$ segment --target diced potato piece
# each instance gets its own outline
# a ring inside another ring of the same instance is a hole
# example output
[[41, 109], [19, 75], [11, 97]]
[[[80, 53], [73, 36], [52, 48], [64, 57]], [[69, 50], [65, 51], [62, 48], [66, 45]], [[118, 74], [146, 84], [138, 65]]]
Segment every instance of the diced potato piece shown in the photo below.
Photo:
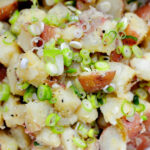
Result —
[[110, 0], [99, 0], [96, 6], [96, 7], [98, 10], [104, 12], [102, 13], [106, 13], [113, 16], [115, 18], [121, 18], [123, 14], [124, 8], [124, 1], [122, 0], [112, 0], [114, 1]]
[[20, 99], [10, 96], [9, 100], [4, 104], [4, 109], [5, 107], [9, 110], [5, 112], [4, 110], [3, 115], [3, 117], [6, 123], [7, 127], [16, 127], [18, 125], [23, 125], [25, 120], [25, 110], [26, 112], [25, 105], [23, 104], [18, 104], [18, 100]]
[[94, 109], [90, 112], [86, 111], [81, 105], [80, 108], [77, 110], [76, 115], [78, 116], [78, 120], [80, 120], [82, 122], [91, 123], [97, 119], [98, 118], [98, 114], [97, 109]]
[[44, 10], [36, 8], [32, 8], [30, 9], [23, 9], [20, 13], [20, 15], [15, 24], [19, 26], [24, 25], [22, 24], [33, 22], [31, 21], [35, 18], [39, 21], [41, 21], [45, 18], [46, 14]]
[[117, 119], [121, 118], [123, 115], [121, 111], [122, 99], [115, 98], [111, 97], [108, 97], [107, 100], [107, 102], [100, 107], [102, 113], [106, 122], [108, 122], [114, 125], [116, 125], [117, 121]]
[[2, 131], [0, 131], [0, 142], [1, 148], [0, 146], [1, 150], [18, 150], [18, 145], [15, 139], [9, 135], [8, 135]]
[[132, 13], [126, 13], [125, 16], [127, 18], [129, 23], [128, 26], [125, 31], [127, 35], [130, 35], [136, 37], [138, 39], [137, 44], [141, 43], [144, 38], [145, 38], [147, 33], [148, 33], [148, 27], [146, 23], [145, 24], [144, 20], [137, 16], [136, 14]]
[[75, 131], [74, 130], [70, 128], [66, 128], [64, 132], [63, 132], [61, 136], [62, 144], [63, 145], [65, 150], [77, 150], [77, 148], [73, 142], [73, 138], [75, 135]]
[[58, 147], [59, 147], [61, 143], [60, 138], [58, 134], [54, 134], [49, 128], [43, 128], [41, 131], [36, 134], [36, 141], [40, 144], [44, 146], [53, 147], [51, 148]]
[[15, 140], [16, 140], [19, 147], [23, 150], [30, 150], [29, 145], [30, 147], [30, 139], [28, 135], [26, 134], [25, 133], [24, 128], [20, 126], [19, 126], [15, 128], [11, 128], [10, 133], [11, 131], [11, 134]]
[[104, 130], [103, 131], [103, 132], [100, 137], [100, 149], [103, 150], [126, 150], [126, 142], [123, 138], [121, 132], [116, 127], [112, 126], [109, 127]]
[[4, 34], [3, 36], [0, 36], [0, 44], [1, 42], [0, 47], [0, 63], [1, 63], [5, 66], [7, 67], [9, 64], [11, 59], [15, 53], [19, 53], [19, 48], [16, 43], [15, 41], [12, 43], [8, 45], [7, 45], [3, 43], [4, 38]]
[[83, 88], [86, 92], [96, 92], [100, 90], [105, 87], [105, 86], [110, 84], [110, 83], [113, 79], [115, 75], [115, 72], [114, 71], [112, 72], [100, 73], [102, 72], [96, 72], [92, 71], [94, 72], [84, 72], [81, 74], [80, 75], [78, 78]]
[[55, 5], [55, 0], [43, 0], [44, 7], [45, 6], [51, 6]]
[[[28, 81], [31, 84], [37, 87], [39, 85], [43, 83], [44, 83], [44, 81], [48, 76], [48, 74], [45, 69], [44, 64], [35, 54], [31, 52], [26, 52], [28, 53], [25, 53], [21, 55], [20, 56], [19, 62], [17, 68], [16, 72], [18, 77], [24, 81]], [[22, 69], [20, 65], [21, 61], [24, 58], [26, 58], [28, 61], [27, 67], [24, 69]]]
[[1, 0], [0, 3], [0, 20], [5, 20], [9, 18], [12, 13], [16, 10], [18, 5], [18, 1], [16, 0]]
[[26, 28], [27, 27], [23, 26], [21, 27], [21, 31], [17, 38], [17, 42], [20, 47], [25, 51], [23, 52], [26, 52], [30, 50], [32, 50], [33, 46], [32, 42], [31, 42], [33, 38], [33, 37]]
[[61, 3], [58, 3], [58, 4], [53, 7], [53, 8], [48, 11], [48, 15], [52, 15], [53, 17], [53, 15], [57, 17], [57, 19], [62, 20], [60, 19], [64, 19], [67, 15], [69, 13], [70, 14], [71, 13], [68, 8]]
[[87, 150], [100, 150], [100, 147], [99, 140], [97, 140], [94, 142], [89, 144], [87, 148]]
[[54, 107], [55, 107], [56, 110], [60, 112], [63, 116], [69, 116], [73, 114], [77, 109], [80, 106], [81, 102], [79, 98], [77, 96], [73, 91], [73, 90], [68, 88], [68, 89], [59, 88], [58, 90], [57, 88], [57, 90], [53, 92], [54, 96], [57, 100], [57, 102], [56, 102]]
[[135, 75], [135, 71], [131, 68], [128, 66], [124, 64], [115, 62], [111, 62], [110, 65], [111, 71], [116, 71], [116, 73], [114, 79], [113, 78], [112, 82], [115, 86], [116, 92], [118, 97], [120, 98], [124, 98], [128, 100], [132, 100], [133, 96], [129, 91], [130, 91], [130, 87], [129, 84], [131, 80], [132, 80]]
[[50, 105], [50, 104], [47, 103], [49, 102], [28, 102], [30, 103], [26, 104], [26, 110], [25, 123], [26, 127], [29, 132], [33, 132], [41, 130], [41, 128], [45, 126], [45, 121], [50, 112], [52, 112], [53, 111]]
[[18, 87], [18, 82], [16, 74], [16, 65], [18, 62], [19, 54], [14, 54], [11, 60], [10, 59], [10, 64], [8, 68], [7, 69], [7, 73], [8, 83], [10, 87], [10, 89], [12, 93], [12, 94], [16, 95], [20, 95], [23, 96], [24, 92], [25, 91], [20, 90]]
[[131, 65], [131, 66], [135, 71], [138, 77], [145, 80], [150, 81], [150, 68], [149, 70], [150, 62], [150, 53], [145, 53], [143, 57], [141, 58], [134, 58], [130, 61]]
[[[68, 42], [73, 40], [73, 38], [74, 40], [76, 36], [75, 33], [78, 32], [79, 28], [77, 26], [73, 25], [72, 26], [68, 26], [64, 29], [62, 31], [61, 35], [65, 41], [69, 41]], [[78, 33], [81, 34], [83, 33]], [[81, 30], [80, 32], [82, 32]]]
[[53, 150], [49, 147], [43, 146], [39, 145], [41, 146], [32, 146], [32, 150]]

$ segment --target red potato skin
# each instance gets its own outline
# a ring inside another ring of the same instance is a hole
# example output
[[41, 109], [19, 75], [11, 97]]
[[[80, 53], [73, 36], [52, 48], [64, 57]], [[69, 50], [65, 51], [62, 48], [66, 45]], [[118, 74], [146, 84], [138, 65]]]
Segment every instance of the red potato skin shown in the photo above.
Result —
[[83, 88], [86, 92], [96, 92], [100, 90], [110, 83], [113, 79], [115, 75], [115, 72], [113, 71], [111, 72], [106, 72], [105, 75], [101, 75], [97, 73], [93, 73], [88, 75], [80, 75], [78, 78]]
[[50, 26], [46, 25], [44, 26], [44, 30], [40, 36], [45, 42], [47, 42], [52, 38], [55, 36], [55, 27]]
[[[129, 24], [125, 31], [126, 35], [128, 36], [132, 36], [137, 38], [138, 40], [139, 36], [136, 32], [136, 31], [133, 30], [129, 27], [131, 26]], [[123, 39], [122, 41], [124, 45], [127, 45], [131, 46], [136, 44], [138, 42], [132, 39], [128, 38], [127, 39]]]
[[115, 50], [111, 52], [110, 56], [110, 60], [114, 62], [120, 62], [123, 58], [122, 54], [117, 54], [117, 52]]
[[1, 8], [0, 9], [0, 21], [3, 21], [8, 19], [11, 15], [17, 8], [18, 7], [18, 3], [19, 2], [15, 1], [14, 2], [8, 5]]
[[148, 22], [149, 19], [150, 21], [150, 2], [145, 5], [141, 7], [135, 11], [136, 14], [147, 22]]
[[1, 63], [0, 65], [0, 81], [2, 81], [6, 76], [6, 69]]

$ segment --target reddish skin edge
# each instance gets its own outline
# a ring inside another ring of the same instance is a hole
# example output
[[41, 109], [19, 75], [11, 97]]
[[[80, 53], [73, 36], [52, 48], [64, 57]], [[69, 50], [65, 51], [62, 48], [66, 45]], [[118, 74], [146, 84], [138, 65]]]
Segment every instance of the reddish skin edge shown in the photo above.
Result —
[[44, 26], [44, 30], [40, 36], [45, 42], [47, 42], [52, 38], [55, 36], [55, 27], [50, 26], [46, 25]]
[[11, 15], [17, 8], [18, 6], [18, 2], [16, 1], [8, 5], [1, 8], [0, 9], [0, 21], [3, 21], [8, 19]]
[[78, 78], [83, 88], [86, 92], [96, 92], [100, 90], [110, 83], [113, 79], [115, 75], [116, 72], [114, 71], [110, 72], [106, 72], [104, 76], [102, 75], [97, 74], [99, 73], [94, 73], [87, 75], [80, 75]]
[[111, 52], [110, 57], [111, 61], [118, 62], [120, 62], [123, 58], [122, 54], [117, 54], [117, 52], [115, 50]]
[[136, 10], [135, 13], [140, 17], [146, 21], [148, 21], [150, 18], [150, 2], [145, 5]]
[[2, 81], [6, 76], [6, 69], [1, 63], [0, 65], [0, 81]]
[[[139, 36], [136, 32], [137, 31], [131, 30], [131, 29], [129, 25], [128, 26], [125, 31], [126, 35], [128, 36], [132, 36], [137, 38], [138, 40]], [[130, 38], [126, 38], [128, 39], [123, 39], [122, 41], [124, 45], [128, 45], [131, 46], [136, 44], [138, 42]]]

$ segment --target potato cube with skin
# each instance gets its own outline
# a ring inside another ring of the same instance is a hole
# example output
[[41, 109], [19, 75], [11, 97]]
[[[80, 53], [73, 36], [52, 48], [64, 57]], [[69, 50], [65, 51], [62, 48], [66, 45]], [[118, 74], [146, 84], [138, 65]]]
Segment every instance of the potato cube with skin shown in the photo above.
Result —
[[5, 131], [5, 133], [2, 131], [0, 131], [0, 146], [1, 150], [18, 150], [18, 148], [19, 148], [17, 143], [15, 139], [10, 135], [7, 135]]
[[141, 58], [134, 58], [130, 61], [131, 65], [131, 66], [135, 71], [137, 76], [142, 79], [148, 81], [150, 81], [150, 53], [145, 53], [143, 57]]
[[24, 91], [19, 89], [18, 85], [18, 81], [16, 73], [16, 66], [18, 62], [19, 54], [14, 54], [10, 61], [10, 63], [7, 69], [7, 73], [8, 83], [10, 87], [11, 93], [15, 95], [19, 95], [23, 96], [24, 92]]
[[[16, 71], [17, 75], [21, 80], [22, 78], [22, 81], [26, 81], [33, 85], [37, 87], [39, 85], [43, 83], [44, 83], [45, 79], [48, 77], [48, 73], [46, 72], [44, 64], [35, 54], [31, 52], [26, 52], [28, 53], [23, 53], [25, 54], [20, 55], [20, 57], [17, 67]], [[22, 62], [25, 61], [26, 63]]]
[[56, 110], [61, 113], [61, 115], [65, 117], [68, 116], [72, 115], [78, 108], [80, 106], [81, 102], [79, 98], [77, 96], [73, 91], [74, 90], [67, 88], [69, 89], [58, 88], [60, 89], [58, 89], [53, 92], [54, 96], [57, 100], [57, 102], [56, 102], [54, 107], [55, 107]]
[[92, 123], [94, 121], [98, 118], [98, 114], [97, 109], [93, 109], [91, 112], [86, 111], [81, 105], [80, 108], [77, 110], [76, 115], [78, 116], [78, 120], [80, 120], [82, 122], [88, 123]]
[[51, 106], [48, 102], [28, 102], [30, 103], [26, 104], [26, 110], [25, 123], [26, 127], [29, 132], [33, 132], [41, 130], [41, 127], [42, 129], [45, 125], [45, 121], [47, 117], [53, 110]]
[[[129, 24], [128, 25], [126, 29], [125, 28], [125, 32], [128, 36], [129, 35], [136, 37], [138, 39], [137, 44], [141, 43], [142, 41], [146, 36], [148, 32], [148, 27], [145, 21], [136, 15], [137, 14], [131, 13], [126, 13], [125, 16], [127, 19]], [[128, 42], [126, 42], [128, 39], [124, 39], [126, 40], [125, 43], [126, 44], [128, 44]]]
[[18, 1], [16, 0], [1, 0], [0, 3], [0, 20], [5, 20], [9, 18], [12, 13], [16, 10], [18, 5]]
[[110, 65], [110, 70], [115, 71], [116, 71], [116, 73], [114, 79], [112, 80], [112, 84], [114, 84], [116, 93], [118, 94], [116, 95], [120, 98], [124, 98], [130, 100], [132, 100], [133, 96], [131, 92], [130, 93], [130, 88], [129, 84], [132, 80], [135, 75], [135, 71], [130, 67], [124, 64], [115, 62], [111, 62]]
[[74, 130], [70, 128], [66, 128], [64, 132], [62, 133], [61, 137], [62, 145], [63, 145], [65, 150], [77, 150], [77, 148], [73, 142], [73, 138], [75, 135], [75, 131]]
[[12, 96], [10, 96], [8, 100], [4, 105], [3, 107], [5, 108], [6, 107], [7, 109], [8, 110], [3, 112], [3, 117], [6, 123], [7, 127], [16, 127], [18, 125], [23, 125], [25, 121], [25, 110], [26, 112], [25, 105], [23, 104], [18, 104], [19, 99]]
[[21, 148], [23, 150], [29, 150], [29, 147], [31, 143], [29, 136], [26, 134], [25, 133], [24, 127], [18, 126], [14, 128], [11, 128], [10, 133], [11, 131], [11, 134], [17, 142], [17, 143], [20, 149]]
[[5, 66], [7, 67], [9, 64], [11, 59], [15, 53], [19, 53], [19, 51], [20, 51], [18, 46], [15, 41], [10, 44], [4, 44], [3, 39], [4, 41], [5, 36], [3, 35], [1, 36], [0, 37], [0, 63], [1, 63]]
[[54, 148], [55, 147], [59, 147], [61, 143], [60, 138], [58, 134], [54, 134], [50, 129], [51, 128], [43, 128], [42, 130], [37, 133], [36, 134], [36, 140], [40, 145], [47, 146]]

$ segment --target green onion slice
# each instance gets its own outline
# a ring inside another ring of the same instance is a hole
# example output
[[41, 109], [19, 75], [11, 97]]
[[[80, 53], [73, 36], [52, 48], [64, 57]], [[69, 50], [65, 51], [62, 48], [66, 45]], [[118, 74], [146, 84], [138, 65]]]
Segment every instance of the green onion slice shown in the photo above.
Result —
[[84, 109], [85, 110], [88, 112], [91, 112], [93, 109], [91, 102], [86, 99], [82, 100], [82, 106]]
[[62, 134], [64, 131], [64, 127], [60, 126], [53, 126], [52, 128], [51, 126], [51, 131], [56, 134]]
[[132, 50], [135, 56], [139, 58], [141, 58], [143, 55], [143, 53], [141, 49], [136, 45], [134, 45], [133, 47], [132, 45]]
[[45, 121], [46, 125], [47, 126], [51, 127], [56, 126], [56, 125], [60, 119], [60, 116], [59, 115], [55, 113], [52, 113], [49, 115], [48, 116], [46, 119], [46, 123]]
[[47, 85], [40, 85], [37, 90], [37, 96], [40, 101], [47, 100], [51, 100], [52, 96], [52, 92], [50, 87]]
[[140, 117], [143, 121], [144, 121], [148, 120], [147, 116], [143, 115]]
[[77, 69], [75, 68], [71, 68], [67, 70], [66, 73], [76, 73], [77, 71]]
[[88, 128], [83, 124], [79, 124], [78, 128], [77, 129], [78, 133], [83, 137], [87, 137], [88, 133]]
[[135, 112], [135, 108], [133, 104], [126, 100], [124, 100], [121, 106], [121, 112], [122, 112], [124, 116], [129, 117], [130, 117], [134, 116]]
[[10, 88], [8, 84], [2, 83], [0, 85], [0, 101], [7, 101], [9, 99], [10, 93]]
[[135, 41], [139, 40], [135, 37], [130, 35], [127, 35], [123, 38], [126, 39], [131, 39]]
[[138, 104], [140, 105], [135, 105], [135, 109], [137, 113], [138, 111], [139, 113], [144, 111], [146, 108], [144, 104]]
[[132, 52], [129, 46], [123, 46], [121, 49], [121, 51], [122, 55], [126, 58], [130, 58], [132, 54]]
[[117, 36], [117, 32], [115, 31], [110, 31], [109, 33], [105, 33], [103, 37], [102, 41], [104, 45], [108, 45], [112, 44], [114, 40], [115, 40]]
[[10, 25], [11, 24], [15, 24], [15, 23], [17, 20], [19, 16], [19, 11], [17, 9], [13, 14], [9, 20]]
[[97, 100], [97, 99], [96, 95], [90, 95], [92, 96], [87, 96], [88, 99], [91, 103], [93, 108], [98, 108], [100, 106]]
[[82, 61], [82, 58], [79, 53], [75, 52], [77, 53], [73, 53], [73, 59], [74, 61], [79, 63], [80, 62]]
[[78, 147], [82, 148], [86, 148], [87, 146], [86, 142], [80, 138], [78, 137], [74, 137], [73, 139], [73, 143]]
[[12, 42], [15, 41], [15, 39], [16, 39], [14, 35], [13, 35], [9, 32], [5, 32], [4, 35], [3, 43], [7, 45], [14, 43]]
[[109, 69], [110, 68], [108, 63], [105, 61], [99, 61], [95, 63], [95, 68], [100, 71], [105, 71]]
[[136, 92], [136, 96], [137, 94], [140, 98], [145, 99], [149, 96], [148, 95], [146, 91], [147, 90], [145, 90], [142, 88], [138, 88], [137, 90], [136, 88], [135, 94]]
[[139, 96], [138, 95], [134, 95], [133, 100], [133, 102], [135, 105], [139, 105]]

